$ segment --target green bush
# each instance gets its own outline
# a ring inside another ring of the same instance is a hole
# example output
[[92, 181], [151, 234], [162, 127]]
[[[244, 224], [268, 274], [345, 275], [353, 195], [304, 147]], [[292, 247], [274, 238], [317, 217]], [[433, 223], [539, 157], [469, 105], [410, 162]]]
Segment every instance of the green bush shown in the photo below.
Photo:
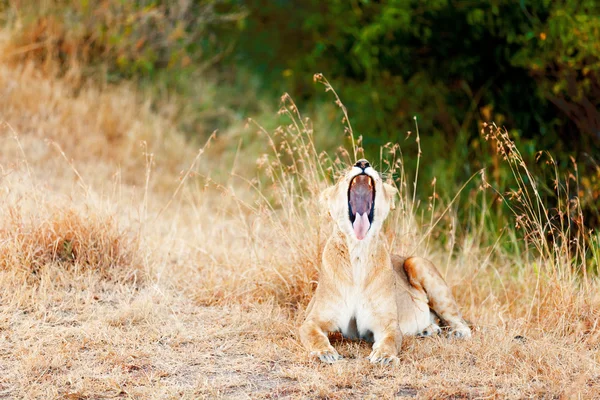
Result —
[[[288, 79], [285, 85], [293, 84], [298, 93], [309, 94], [314, 90], [306, 85], [313, 72], [324, 72], [339, 90], [352, 112], [357, 130], [381, 143], [412, 129], [412, 115], [419, 115], [425, 132], [442, 132], [445, 137], [455, 138], [460, 134], [476, 135], [479, 121], [493, 119], [521, 132], [521, 136], [539, 139], [544, 147], [553, 146], [576, 126], [580, 139], [577, 144], [569, 143], [567, 149], [574, 150], [600, 145], [600, 127], [593, 124], [600, 121], [587, 105], [598, 106], [598, 76], [600, 9], [595, 1], [520, 1], [495, 0], [487, 2], [417, 1], [358, 2], [312, 0], [300, 3], [292, 1], [248, 1], [249, 15], [246, 33], [237, 54], [255, 70], [279, 81], [286, 70]], [[569, 93], [569, 80], [575, 81]], [[577, 113], [573, 108], [585, 108]]]

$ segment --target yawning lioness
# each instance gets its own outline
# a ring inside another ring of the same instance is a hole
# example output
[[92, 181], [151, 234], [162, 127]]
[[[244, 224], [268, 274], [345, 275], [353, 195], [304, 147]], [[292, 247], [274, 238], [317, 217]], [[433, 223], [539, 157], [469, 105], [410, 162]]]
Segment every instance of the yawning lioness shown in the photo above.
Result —
[[449, 288], [433, 264], [422, 258], [401, 256], [390, 254], [380, 233], [383, 222], [394, 205], [395, 187], [383, 182], [378, 174], [365, 159], [358, 161], [334, 186], [325, 190], [321, 197], [336, 225], [332, 235], [325, 246], [317, 289], [307, 309], [307, 317], [300, 329], [300, 339], [310, 352], [324, 362], [332, 363], [342, 358], [329, 342], [327, 332], [341, 331], [344, 336], [351, 339], [360, 338], [374, 342], [369, 359], [372, 363], [396, 364], [403, 334], [427, 336], [440, 332], [438, 317], [449, 327], [449, 335], [456, 337], [469, 337], [472, 333], [463, 319]]

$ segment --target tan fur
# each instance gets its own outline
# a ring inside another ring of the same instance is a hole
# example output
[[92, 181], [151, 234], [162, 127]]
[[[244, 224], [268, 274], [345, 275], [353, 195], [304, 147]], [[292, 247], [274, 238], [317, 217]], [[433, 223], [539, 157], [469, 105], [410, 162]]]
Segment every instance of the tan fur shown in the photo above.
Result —
[[374, 219], [364, 240], [357, 239], [349, 219], [348, 202], [348, 190], [350, 181], [363, 170], [355, 166], [332, 187], [325, 190], [321, 198], [336, 226], [324, 249], [320, 274], [317, 289], [306, 311], [306, 319], [300, 329], [300, 338], [305, 347], [324, 362], [332, 363], [342, 358], [329, 342], [327, 333], [337, 331], [352, 339], [360, 338], [373, 339], [373, 350], [368, 358], [372, 363], [397, 364], [403, 334], [428, 336], [440, 332], [435, 316], [439, 316], [450, 328], [449, 334], [456, 337], [468, 337], [472, 334], [464, 321], [449, 288], [433, 264], [424, 259], [415, 257], [405, 258], [390, 254], [380, 233], [383, 222], [394, 205], [395, 188], [383, 182], [378, 173], [369, 167], [364, 170], [375, 182]]

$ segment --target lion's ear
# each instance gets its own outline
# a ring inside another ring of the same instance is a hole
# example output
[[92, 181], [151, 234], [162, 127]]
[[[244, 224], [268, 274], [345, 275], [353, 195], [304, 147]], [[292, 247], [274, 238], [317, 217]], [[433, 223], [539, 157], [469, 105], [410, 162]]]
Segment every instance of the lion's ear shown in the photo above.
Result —
[[319, 203], [321, 207], [321, 209], [327, 212], [328, 213], [330, 213], [330, 204], [331, 196], [332, 198], [334, 192], [335, 186], [330, 186], [322, 191], [319, 196]]
[[398, 192], [398, 189], [394, 186], [390, 184], [387, 183], [383, 183], [384, 192], [386, 197], [390, 203], [390, 209], [393, 210], [395, 209], [395, 197]]

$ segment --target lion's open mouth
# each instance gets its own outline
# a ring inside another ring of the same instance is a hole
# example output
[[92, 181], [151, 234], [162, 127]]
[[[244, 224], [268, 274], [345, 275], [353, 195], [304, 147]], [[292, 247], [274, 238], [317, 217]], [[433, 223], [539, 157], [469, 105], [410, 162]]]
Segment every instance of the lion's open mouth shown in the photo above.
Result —
[[357, 238], [360, 240], [364, 239], [373, 221], [374, 211], [375, 189], [373, 180], [370, 176], [363, 173], [354, 177], [350, 183], [348, 192], [349, 217]]

